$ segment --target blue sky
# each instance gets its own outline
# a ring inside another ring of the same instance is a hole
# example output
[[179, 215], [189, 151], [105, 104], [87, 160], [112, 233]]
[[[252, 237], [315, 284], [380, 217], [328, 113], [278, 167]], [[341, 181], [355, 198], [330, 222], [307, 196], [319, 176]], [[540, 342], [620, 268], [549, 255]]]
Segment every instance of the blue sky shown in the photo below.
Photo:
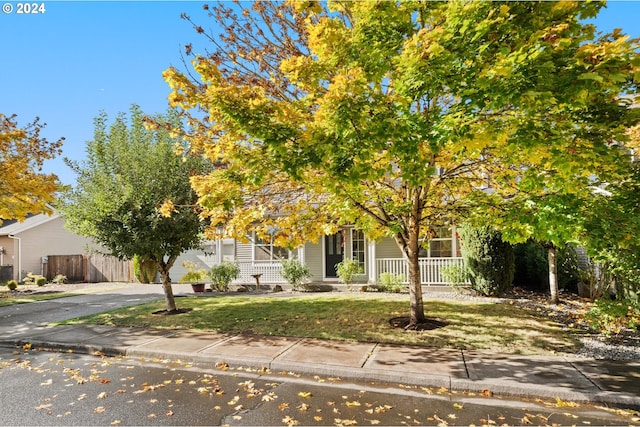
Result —
[[[195, 52], [202, 51], [202, 37], [197, 35], [188, 22], [180, 18], [181, 13], [185, 12], [206, 28], [214, 22], [203, 11], [201, 1], [44, 1], [46, 12], [42, 14], [17, 14], [18, 1], [0, 1], [4, 5], [11, 4], [13, 12], [0, 14], [0, 39], [2, 43], [0, 73], [0, 112], [6, 115], [17, 114], [19, 124], [26, 124], [37, 116], [48, 125], [42, 134], [52, 141], [64, 135], [64, 156], [77, 160], [84, 157], [85, 142], [92, 139], [94, 117], [103, 109], [113, 118], [118, 112], [127, 111], [132, 103], [140, 105], [144, 111], [150, 114], [166, 111], [168, 87], [162, 78], [162, 71], [172, 65], [182, 67], [181, 56], [184, 44], [193, 43]], [[600, 30], [607, 32], [617, 27], [633, 37], [640, 37], [640, 1], [612, 1], [594, 21]], [[74, 176], [60, 158], [47, 162], [45, 171], [57, 174], [64, 184], [74, 183]]]

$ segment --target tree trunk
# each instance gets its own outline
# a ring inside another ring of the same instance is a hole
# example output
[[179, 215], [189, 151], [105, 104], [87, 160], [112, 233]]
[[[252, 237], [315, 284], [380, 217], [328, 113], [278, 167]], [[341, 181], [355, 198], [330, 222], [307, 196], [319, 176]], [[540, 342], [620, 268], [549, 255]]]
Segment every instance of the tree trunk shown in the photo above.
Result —
[[426, 319], [424, 312], [424, 308], [421, 283], [419, 263], [419, 227], [412, 227], [411, 231], [406, 234], [399, 234], [395, 236], [396, 243], [406, 258], [408, 265], [409, 277], [410, 309], [410, 322], [406, 329], [415, 329], [418, 324], [424, 322]]
[[163, 262], [159, 262], [159, 271], [161, 275], [162, 281], [163, 290], [165, 298], [166, 306], [166, 310], [169, 312], [173, 312], [177, 311], [177, 307], [175, 301], [172, 289], [171, 279], [169, 273], [169, 266]]
[[556, 249], [555, 245], [552, 244], [548, 246], [548, 254], [549, 274], [550, 296], [550, 302], [553, 304], [559, 304], [558, 287], [557, 270]]
[[410, 321], [409, 328], [415, 328], [420, 323], [425, 321], [424, 306], [423, 301], [419, 262], [419, 252], [416, 251], [412, 254], [407, 254], [409, 271], [410, 310]]

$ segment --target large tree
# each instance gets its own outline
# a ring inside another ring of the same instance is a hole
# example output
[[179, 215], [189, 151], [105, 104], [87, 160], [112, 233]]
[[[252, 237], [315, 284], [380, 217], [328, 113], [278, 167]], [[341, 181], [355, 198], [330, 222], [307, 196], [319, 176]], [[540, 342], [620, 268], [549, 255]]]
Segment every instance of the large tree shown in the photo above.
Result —
[[[107, 249], [108, 253], [121, 259], [131, 259], [135, 256], [155, 263], [161, 276], [168, 312], [176, 312], [176, 306], [171, 285], [170, 270], [178, 256], [184, 251], [198, 246], [205, 223], [199, 217], [198, 212], [194, 207], [196, 196], [190, 185], [189, 179], [193, 174], [203, 173], [205, 164], [202, 159], [189, 154], [177, 155], [175, 150], [183, 147], [183, 143], [168, 130], [179, 127], [179, 119], [173, 111], [164, 116], [158, 116], [149, 121], [150, 129], [140, 108], [133, 105], [128, 118], [124, 113], [119, 114], [110, 126], [107, 113], [101, 113], [95, 120], [94, 140], [87, 142], [86, 159], [80, 163], [67, 161], [77, 175], [77, 185], [63, 194], [61, 209], [68, 227], [79, 234], [89, 237]], [[163, 216], [159, 211], [165, 199], [171, 199], [174, 203], [171, 217]]]
[[[223, 181], [239, 195], [223, 211], [232, 218], [246, 206], [246, 186], [288, 182], [290, 188], [315, 192], [311, 205], [335, 219], [354, 222], [372, 236], [391, 235], [409, 262], [411, 326], [424, 320], [418, 253], [434, 227], [452, 224], [489, 199], [505, 200], [520, 192], [544, 189], [546, 175], [535, 170], [550, 171], [562, 177], [589, 176], [601, 166], [600, 153], [608, 153], [607, 141], [617, 137], [627, 120], [627, 106], [615, 99], [638, 71], [634, 45], [620, 33], [598, 38], [593, 27], [580, 21], [595, 15], [603, 3], [569, 2], [328, 2], [313, 2], [255, 3], [251, 6], [219, 4], [208, 8], [221, 34], [210, 34], [196, 24], [197, 31], [210, 37], [211, 49], [193, 59], [194, 76], [170, 68], [164, 75], [171, 87], [170, 104], [184, 109], [193, 127], [188, 142], [226, 166], [212, 175], [193, 180], [204, 209], [210, 208], [214, 224], [223, 218], [220, 207], [209, 202], [222, 200], [216, 186]], [[289, 203], [278, 203], [278, 213], [295, 226], [305, 209], [287, 209], [296, 205], [294, 196]], [[250, 224], [270, 219], [268, 205], [253, 203]], [[188, 112], [205, 111], [204, 119]], [[314, 235], [324, 227], [315, 227], [310, 234]]]
[[55, 142], [49, 142], [39, 134], [45, 125], [40, 123], [38, 118], [24, 127], [19, 126], [15, 116], [6, 116], [0, 113], [0, 169], [1, 173], [0, 182], [0, 225], [3, 218], [22, 220], [30, 213], [50, 212], [47, 204], [55, 201], [55, 194], [58, 189], [58, 180], [57, 175], [42, 173], [43, 162], [60, 154], [60, 150], [64, 137]]

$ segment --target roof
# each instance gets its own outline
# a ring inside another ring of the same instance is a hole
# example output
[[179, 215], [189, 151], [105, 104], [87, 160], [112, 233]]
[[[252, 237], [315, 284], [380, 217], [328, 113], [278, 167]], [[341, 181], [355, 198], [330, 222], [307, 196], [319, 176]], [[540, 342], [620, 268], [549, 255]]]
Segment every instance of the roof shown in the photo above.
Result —
[[0, 227], [0, 236], [6, 236], [18, 234], [51, 221], [58, 218], [60, 216], [56, 213], [52, 214], [54, 215], [40, 214], [33, 215], [27, 217], [23, 222], [9, 221], [4, 222]]

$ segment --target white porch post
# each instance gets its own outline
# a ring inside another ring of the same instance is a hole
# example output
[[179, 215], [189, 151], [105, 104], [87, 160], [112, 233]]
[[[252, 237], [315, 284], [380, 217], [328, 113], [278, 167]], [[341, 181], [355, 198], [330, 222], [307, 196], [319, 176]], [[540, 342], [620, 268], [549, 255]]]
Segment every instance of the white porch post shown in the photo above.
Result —
[[368, 245], [368, 251], [367, 255], [368, 263], [368, 284], [375, 285], [377, 281], [376, 245], [375, 241], [371, 240]]
[[216, 250], [216, 264], [221, 264], [223, 259], [223, 253], [222, 255], [223, 249], [223, 240], [220, 238], [215, 240]]
[[304, 264], [305, 262], [305, 246], [303, 245], [298, 248], [298, 254], [297, 256], [300, 263]]

